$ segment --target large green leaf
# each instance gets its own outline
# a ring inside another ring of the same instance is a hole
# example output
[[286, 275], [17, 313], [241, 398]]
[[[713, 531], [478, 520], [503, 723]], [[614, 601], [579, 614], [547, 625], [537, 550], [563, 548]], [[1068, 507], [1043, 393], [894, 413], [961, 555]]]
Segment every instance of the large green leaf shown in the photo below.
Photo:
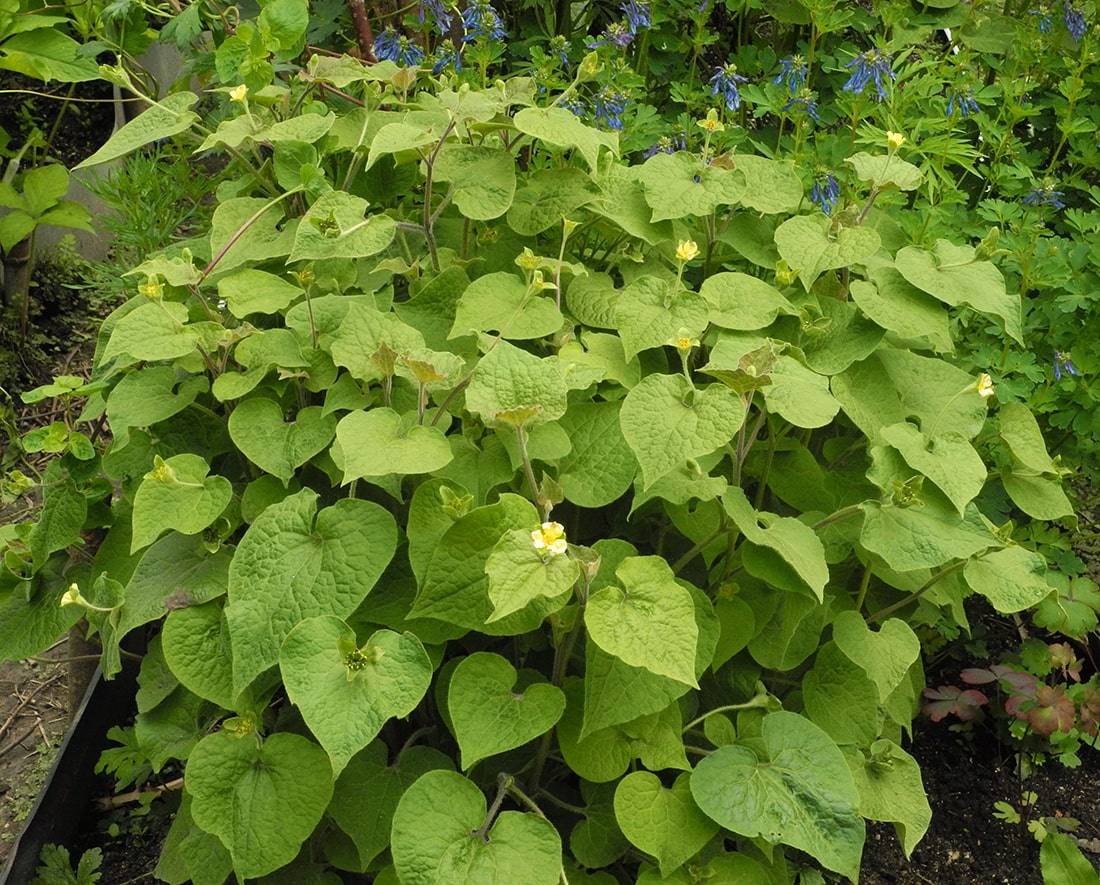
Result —
[[663, 875], [667, 876], [696, 854], [718, 831], [719, 825], [700, 810], [692, 796], [689, 772], [680, 773], [671, 787], [665, 787], [656, 775], [645, 771], [635, 771], [623, 778], [616, 788], [614, 800], [615, 815], [622, 832], [636, 847], [657, 859]]
[[1003, 275], [990, 260], [978, 257], [976, 249], [969, 246], [958, 246], [939, 238], [931, 252], [912, 245], [901, 248], [895, 257], [896, 268], [909, 283], [952, 306], [966, 305], [980, 312], [997, 317], [1002, 321], [1005, 332], [1017, 342], [1023, 343], [1020, 297], [1007, 291]]
[[455, 188], [454, 203], [464, 217], [474, 220], [489, 220], [501, 216], [510, 208], [516, 189], [515, 163], [512, 155], [505, 149], [463, 144], [447, 144], [439, 152], [434, 167], [435, 178], [452, 182]]
[[198, 96], [189, 92], [177, 92], [167, 96], [161, 101], [156, 103], [117, 130], [106, 143], [92, 155], [77, 165], [76, 169], [99, 165], [118, 158], [138, 148], [163, 138], [170, 138], [188, 130], [200, 117], [189, 109], [198, 102]]
[[568, 592], [580, 577], [580, 567], [569, 555], [537, 551], [533, 545], [532, 530], [516, 529], [505, 533], [494, 547], [487, 560], [485, 570], [489, 580], [488, 595], [495, 607], [489, 621], [496, 621], [522, 609], [538, 598], [557, 598]]
[[387, 630], [377, 630], [360, 649], [355, 634], [340, 618], [327, 616], [305, 619], [290, 631], [283, 643], [279, 655], [279, 664], [288, 695], [301, 712], [306, 723], [328, 753], [334, 773], [338, 775], [354, 755], [373, 740], [388, 720], [406, 716], [417, 706], [430, 685], [432, 666], [420, 641], [411, 633], [400, 634]]
[[800, 279], [807, 290], [820, 275], [827, 270], [851, 266], [867, 259], [880, 248], [881, 242], [876, 231], [868, 227], [844, 227], [834, 232], [827, 217], [817, 214], [793, 216], [778, 226], [775, 232], [775, 242], [781, 256], [793, 270], [798, 271]]
[[396, 528], [392, 515], [375, 503], [348, 498], [316, 513], [317, 493], [304, 490], [266, 508], [251, 525], [238, 546], [229, 574], [229, 605], [226, 610], [233, 650], [234, 686], [239, 691], [278, 659], [280, 646], [291, 630], [305, 617], [332, 615], [339, 618], [349, 616], [371, 589], [391, 559], [396, 547]]
[[609, 148], [617, 157], [618, 153], [618, 135], [612, 132], [603, 132], [582, 122], [577, 116], [567, 109], [559, 107], [543, 108], [525, 108], [516, 113], [513, 122], [519, 131], [552, 145], [566, 149], [576, 149], [584, 159], [590, 170], [596, 171], [600, 147]]
[[176, 609], [168, 614], [162, 632], [164, 655], [169, 667], [182, 684], [196, 694], [226, 709], [234, 709], [237, 695], [233, 688], [231, 647], [228, 628], [222, 605], [216, 600], [204, 604]]
[[153, 471], [145, 476], [134, 497], [131, 551], [135, 551], [152, 543], [162, 532], [173, 529], [184, 534], [197, 534], [213, 523], [229, 503], [232, 496], [232, 486], [228, 479], [219, 475], [208, 476], [209, 464], [200, 455], [180, 454], [162, 461], [157, 456]]
[[665, 345], [684, 335], [691, 338], [701, 335], [708, 323], [708, 305], [700, 295], [679, 288], [670, 280], [655, 276], [642, 276], [629, 284], [622, 292], [615, 305], [615, 326], [619, 331], [627, 361], [641, 351]]
[[530, 295], [522, 279], [510, 272], [496, 272], [477, 278], [464, 291], [458, 303], [453, 326], [450, 334], [452, 338], [483, 331], [496, 330], [504, 338], [514, 340], [542, 338], [557, 332], [562, 327], [563, 317], [551, 298], [540, 295]]
[[896, 618], [887, 619], [877, 632], [873, 631], [858, 613], [849, 610], [840, 614], [833, 620], [833, 639], [839, 649], [854, 663], [863, 669], [876, 687], [880, 703], [885, 703], [891, 694], [907, 679], [910, 668], [920, 655], [920, 640], [906, 622]]
[[883, 440], [898, 450], [909, 466], [923, 474], [934, 483], [956, 507], [960, 515], [964, 513], [967, 505], [975, 498], [985, 484], [988, 469], [967, 438], [945, 428], [930, 438], [909, 422], [900, 422], [881, 428], [880, 433]]
[[714, 820], [738, 835], [791, 845], [811, 855], [827, 868], [857, 881], [866, 828], [859, 812], [859, 795], [844, 756], [824, 731], [800, 715], [782, 710], [765, 716], [761, 732], [762, 756], [743, 745], [722, 746], [701, 760], [691, 777], [691, 792], [700, 808]]
[[556, 828], [547, 820], [534, 814], [511, 811], [501, 812], [482, 835], [487, 809], [484, 794], [471, 782], [455, 772], [430, 771], [419, 778], [402, 796], [393, 817], [391, 850], [401, 885], [538, 885], [557, 885], [561, 875], [561, 844]]
[[377, 477], [393, 474], [407, 475], [429, 473], [442, 468], [452, 460], [453, 454], [444, 432], [437, 427], [418, 424], [414, 412], [403, 417], [391, 409], [375, 408], [366, 411], [358, 410], [345, 415], [336, 427], [336, 437], [342, 452], [345, 484], [359, 477]]
[[645, 199], [653, 211], [651, 221], [655, 222], [692, 216], [707, 216], [718, 207], [732, 205], [741, 200], [747, 189], [746, 176], [742, 172], [702, 163], [698, 155], [681, 151], [671, 154], [657, 153], [638, 168], [638, 175], [645, 188]]
[[360, 258], [376, 254], [386, 248], [393, 239], [396, 229], [396, 222], [386, 214], [366, 215], [367, 201], [342, 191], [329, 191], [321, 196], [309, 209], [297, 227], [293, 245], [288, 261], [328, 259], [333, 258]]
[[925, 792], [918, 763], [907, 753], [891, 741], [881, 738], [862, 751], [852, 748], [843, 749], [859, 793], [859, 811], [868, 820], [893, 822], [906, 857], [910, 855], [931, 824], [932, 813]]
[[695, 659], [699, 633], [691, 594], [676, 582], [674, 575], [663, 558], [648, 556], [627, 558], [614, 572], [621, 585], [610, 585], [591, 595], [585, 617], [585, 623], [592, 640], [606, 652], [629, 664], [695, 687]]
[[645, 488], [691, 459], [706, 454], [728, 443], [744, 422], [746, 408], [741, 398], [723, 385], [716, 384], [694, 389], [682, 375], [648, 375], [628, 393], [619, 415], [623, 434], [641, 466]]
[[290, 422], [284, 421], [283, 410], [277, 402], [262, 396], [253, 396], [238, 404], [231, 414], [228, 423], [229, 432], [235, 444], [246, 457], [258, 466], [286, 482], [293, 477], [296, 469], [324, 449], [332, 439], [336, 431], [336, 418], [324, 414], [320, 406], [309, 406], [298, 411]]
[[584, 402], [572, 405], [559, 422], [572, 442], [570, 453], [558, 461], [558, 480], [568, 500], [581, 507], [594, 508], [605, 506], [618, 499], [630, 488], [638, 469], [638, 463], [623, 434], [620, 421], [620, 402]]
[[[806, 524], [792, 517], [781, 517], [774, 514], [755, 510], [748, 501], [742, 489], [731, 486], [723, 496], [723, 505], [726, 512], [751, 544], [773, 551], [795, 572], [798, 581], [821, 601], [829, 575], [824, 548], [816, 533]], [[755, 573], [754, 569], [749, 568], [750, 573]]]
[[293, 861], [302, 844], [318, 824], [333, 792], [332, 772], [325, 751], [302, 736], [278, 732], [262, 742], [253, 734], [241, 736], [222, 730], [203, 738], [188, 758], [186, 788], [192, 799], [191, 811], [197, 825], [218, 837], [232, 855], [233, 869], [241, 879], [261, 877]]
[[392, 820], [401, 796], [420, 776], [431, 770], [454, 770], [450, 757], [430, 747], [416, 746], [405, 748], [392, 763], [388, 763], [386, 744], [380, 740], [373, 742], [350, 760], [337, 779], [335, 791], [328, 810], [335, 822], [353, 841], [358, 852], [361, 869], [365, 869], [369, 863], [389, 845]]
[[551, 729], [560, 718], [565, 707], [565, 696], [558, 687], [545, 682], [528, 683], [521, 688], [516, 686], [517, 673], [514, 667], [503, 657], [485, 652], [477, 652], [462, 660], [455, 669], [448, 684], [447, 701], [454, 732], [459, 745], [462, 769], [468, 770], [479, 760], [523, 745]]
[[481, 360], [466, 391], [466, 403], [470, 410], [481, 415], [484, 421], [499, 421], [509, 425], [538, 424], [557, 419], [566, 412], [567, 385], [561, 374], [552, 362], [535, 356], [504, 341], [500, 341]]
[[971, 560], [966, 565], [963, 572], [966, 582], [972, 590], [986, 597], [997, 611], [1008, 614], [1022, 611], [1037, 604], [1050, 593], [1050, 584], [1046, 581], [1047, 563], [1042, 555], [1019, 546], [1012, 545]]

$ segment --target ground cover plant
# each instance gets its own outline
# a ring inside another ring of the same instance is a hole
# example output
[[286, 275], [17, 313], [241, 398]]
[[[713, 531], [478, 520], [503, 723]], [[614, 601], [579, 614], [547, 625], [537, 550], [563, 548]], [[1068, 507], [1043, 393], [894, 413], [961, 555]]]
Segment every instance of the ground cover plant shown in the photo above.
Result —
[[[805, 4], [766, 14], [755, 5], [557, 6], [531, 10], [428, 4], [354, 30], [361, 58], [309, 49], [341, 33], [295, 0], [276, 0], [234, 20], [191, 5], [165, 28], [208, 82], [205, 97], [179, 87], [124, 127], [85, 165], [93, 166], [166, 140], [227, 159], [207, 231], [124, 269], [133, 295], [102, 324], [91, 379], [64, 375], [28, 398], [59, 398], [64, 418], [24, 439], [25, 450], [52, 452], [38, 521], [6, 527], [0, 649], [6, 658], [32, 654], [81, 621], [101, 639], [105, 672], [119, 671], [123, 636], [147, 633], [136, 721], [105, 762], [125, 783], [181, 764], [185, 790], [156, 874], [171, 883], [258, 879], [330, 882], [340, 869], [386, 882], [809, 882], [858, 878], [867, 820], [892, 822], [907, 853], [929, 825], [919, 768], [902, 745], [925, 690], [920, 648], [967, 630], [966, 599], [977, 593], [1004, 614], [1058, 610], [1066, 595], [1041, 537], [1073, 512], [1035, 410], [1053, 427], [1088, 387], [1088, 353], [1047, 331], [1037, 267], [1053, 268], [1052, 208], [1085, 225], [1091, 138], [1083, 127], [1085, 74], [1093, 37], [1075, 5], [1050, 10]], [[1090, 312], [1084, 293], [1049, 332], [1059, 337]], [[142, 87], [121, 58], [101, 73], [134, 93]], [[1082, 857], [1058, 838], [1044, 854], [1071, 870]], [[1073, 727], [1095, 738], [1095, 718], [1080, 714]], [[1015, 65], [1031, 64], [1026, 102]]]

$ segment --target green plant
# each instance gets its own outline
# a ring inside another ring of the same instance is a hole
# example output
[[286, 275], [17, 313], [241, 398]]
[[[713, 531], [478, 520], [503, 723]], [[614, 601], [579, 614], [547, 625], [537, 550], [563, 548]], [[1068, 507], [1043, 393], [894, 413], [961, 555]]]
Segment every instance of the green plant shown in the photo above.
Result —
[[102, 875], [97, 871], [102, 861], [102, 855], [98, 848], [89, 849], [82, 854], [75, 870], [71, 865], [69, 851], [61, 846], [49, 844], [43, 846], [36, 878], [31, 881], [30, 885], [95, 885]]
[[[900, 207], [938, 193], [946, 173], [896, 130], [860, 122], [865, 95], [848, 90], [849, 120], [822, 145], [846, 182], [805, 173], [807, 138], [794, 134], [793, 163], [757, 131], [735, 126], [730, 69], [716, 99], [686, 86], [684, 107], [710, 102], [673, 150], [625, 160], [604, 76], [621, 73], [606, 46], [580, 59], [557, 91], [528, 76], [488, 77], [508, 52], [484, 41], [462, 73], [316, 54], [294, 70], [309, 22], [301, 2], [273, 2], [210, 50], [222, 104], [200, 121], [188, 91], [155, 101], [86, 163], [92, 166], [169, 137], [232, 155], [205, 237], [149, 256], [130, 270], [139, 292], [103, 322], [90, 387], [66, 391], [87, 398], [43, 480], [42, 517], [7, 534], [0, 653], [18, 657], [84, 618], [102, 642], [104, 672], [119, 671], [121, 638], [141, 627], [157, 633], [142, 666], [138, 718], [114, 764], [184, 765], [185, 793], [157, 873], [165, 881], [247, 879], [318, 865], [405, 883], [567, 882], [599, 869], [616, 881], [792, 881], [808, 862], [856, 879], [867, 819], [893, 822], [908, 853], [930, 821], [917, 764], [901, 746], [924, 685], [917, 628], [966, 629], [965, 599], [978, 593], [1003, 613], [1026, 611], [1053, 594], [1045, 560], [1001, 517], [1014, 505], [1040, 523], [1065, 515], [1061, 473], [1029, 408], [997, 399], [991, 374], [955, 366], [956, 334], [975, 323], [1022, 342], [1020, 299], [999, 269], [998, 229], [952, 238], [940, 213], [933, 235]], [[881, 51], [867, 49], [825, 62], [855, 82], [892, 96]], [[73, 431], [106, 418], [112, 435], [86, 460]], [[810, 47], [850, 20], [813, 11]], [[99, 549], [70, 553], [89, 525], [108, 528]], [[564, 106], [579, 97], [601, 107], [587, 124]], [[122, 85], [136, 85], [120, 65], [106, 72]]]

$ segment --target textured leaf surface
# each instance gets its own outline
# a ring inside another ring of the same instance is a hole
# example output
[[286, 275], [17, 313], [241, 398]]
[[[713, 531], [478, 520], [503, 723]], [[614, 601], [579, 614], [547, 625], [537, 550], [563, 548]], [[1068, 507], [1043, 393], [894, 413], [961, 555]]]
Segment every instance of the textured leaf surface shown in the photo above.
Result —
[[1019, 546], [1010, 546], [974, 559], [967, 563], [963, 571], [966, 582], [972, 590], [985, 596], [997, 611], [1007, 614], [1018, 612], [1036, 605], [1050, 593], [1050, 585], [1046, 580], [1047, 565], [1043, 556]]
[[529, 295], [523, 280], [513, 273], [497, 272], [482, 276], [470, 283], [459, 300], [450, 337], [454, 338], [482, 331], [498, 331], [503, 338], [514, 340], [541, 338], [557, 332], [562, 326], [563, 317], [552, 299], [543, 295]]
[[555, 885], [561, 877], [561, 843], [556, 829], [550, 822], [533, 814], [510, 811], [499, 813], [483, 839], [476, 831], [483, 825], [487, 809], [484, 795], [472, 782], [453, 772], [431, 771], [419, 778], [403, 795], [394, 814], [391, 849], [395, 866], [402, 885], [516, 885]]
[[858, 613], [849, 611], [840, 613], [833, 621], [833, 639], [839, 649], [853, 662], [862, 668], [877, 688], [879, 700], [884, 703], [887, 699], [908, 677], [909, 668], [920, 656], [920, 641], [906, 622], [897, 618], [891, 618], [885, 621], [877, 632], [871, 629]]
[[261, 744], [254, 736], [238, 737], [221, 730], [202, 739], [188, 758], [186, 788], [192, 798], [192, 814], [197, 825], [217, 836], [231, 853], [234, 870], [240, 878], [259, 878], [294, 860], [300, 847], [319, 822], [333, 792], [333, 778], [325, 751], [298, 734], [274, 733]]
[[375, 477], [390, 474], [417, 474], [428, 473], [442, 468], [452, 460], [453, 453], [444, 433], [437, 427], [417, 425], [415, 412], [403, 417], [391, 409], [374, 408], [366, 411], [354, 411], [344, 416], [336, 427], [336, 437], [343, 454], [344, 484], [359, 477]]
[[721, 825], [748, 838], [759, 836], [806, 851], [824, 866], [857, 881], [865, 834], [864, 822], [858, 811], [859, 795], [845, 759], [838, 748], [821, 729], [800, 715], [782, 710], [764, 717], [761, 736], [765, 756], [760, 757], [745, 745], [722, 746], [701, 761], [691, 776], [691, 791], [700, 808]]
[[942, 431], [930, 439], [908, 421], [882, 428], [881, 433], [883, 440], [896, 448], [911, 467], [921, 472], [940, 488], [962, 515], [967, 505], [978, 494], [985, 483], [987, 472], [986, 466], [972, 445], [965, 437], [950, 431]]
[[717, 384], [693, 390], [681, 375], [648, 375], [628, 393], [620, 414], [623, 435], [637, 458], [647, 487], [688, 460], [713, 451], [728, 442], [744, 422], [745, 407], [740, 398], [722, 385]]
[[666, 788], [657, 776], [649, 772], [635, 771], [623, 778], [617, 786], [614, 799], [616, 818], [623, 833], [637, 848], [657, 858], [663, 875], [667, 876], [693, 856], [717, 833], [719, 826], [698, 808], [692, 796], [688, 771], [679, 775], [671, 787]]
[[169, 613], [162, 631], [164, 654], [169, 666], [180, 682], [196, 694], [226, 709], [234, 710], [236, 697], [233, 685], [231, 649], [228, 627], [221, 604], [213, 601], [202, 605], [177, 609]]
[[393, 517], [378, 504], [346, 498], [316, 514], [316, 493], [305, 490], [267, 507], [245, 533], [233, 559], [229, 577], [229, 605], [226, 610], [233, 647], [234, 686], [239, 691], [264, 670], [277, 662], [280, 646], [292, 628], [303, 618], [328, 614], [341, 618], [351, 614], [377, 581], [396, 549], [396, 529]]
[[190, 454], [181, 454], [169, 458], [151, 474], [147, 475], [135, 495], [133, 507], [133, 529], [131, 550], [135, 551], [152, 543], [162, 532], [173, 529], [184, 534], [196, 534], [213, 523], [229, 503], [232, 496], [232, 486], [227, 478], [220, 476], [207, 476], [209, 465], [201, 456]]
[[561, 716], [565, 706], [565, 696], [560, 688], [545, 682], [535, 682], [518, 691], [515, 686], [517, 675], [514, 667], [502, 656], [484, 652], [476, 652], [460, 662], [452, 675], [448, 689], [447, 701], [456, 738], [460, 748], [462, 769], [467, 770], [480, 760], [524, 744], [551, 729]]
[[558, 597], [570, 590], [580, 575], [580, 570], [576, 562], [567, 555], [547, 555], [545, 560], [533, 546], [531, 531], [520, 529], [507, 532], [494, 547], [487, 560], [485, 570], [489, 580], [489, 598], [495, 607], [489, 621], [495, 621], [522, 609], [539, 597]]
[[390, 764], [387, 759], [387, 746], [381, 741], [374, 741], [350, 760], [337, 779], [335, 791], [328, 810], [337, 824], [355, 843], [361, 867], [365, 869], [368, 864], [389, 845], [392, 819], [401, 796], [421, 775], [433, 770], [454, 770], [450, 757], [430, 747], [416, 746], [407, 748]]
[[847, 760], [859, 793], [859, 808], [861, 815], [867, 819], [894, 823], [905, 855], [909, 857], [928, 829], [932, 815], [923, 784], [919, 766], [915, 759], [891, 741], [882, 739], [871, 744], [866, 754], [852, 749], [844, 749], [844, 755]]
[[627, 360], [632, 359], [638, 352], [664, 345], [686, 332], [689, 338], [700, 336], [708, 323], [708, 304], [701, 296], [693, 292], [681, 290], [670, 280], [655, 276], [644, 276], [632, 282], [623, 290], [615, 305], [615, 325], [619, 332]]
[[428, 690], [433, 667], [419, 640], [412, 634], [380, 630], [371, 635], [364, 646], [358, 649], [354, 631], [338, 618], [328, 616], [305, 619], [290, 631], [282, 645], [279, 663], [289, 698], [300, 710], [307, 725], [328, 753], [334, 773], [338, 775], [356, 753], [372, 741], [389, 719], [408, 716]]
[[282, 408], [274, 401], [260, 395], [242, 401], [230, 415], [228, 426], [233, 441], [253, 463], [286, 482], [293, 477], [295, 469], [323, 450], [333, 438], [336, 428], [336, 418], [323, 414], [321, 406], [310, 406], [300, 410], [290, 422], [285, 423]]
[[695, 659], [699, 633], [691, 593], [678, 584], [664, 559], [657, 557], [633, 557], [624, 561], [616, 570], [616, 576], [623, 586], [611, 585], [591, 595], [586, 613], [586, 625], [594, 642], [606, 652], [633, 666], [642, 667], [658, 675], [666, 676], [693, 687], [698, 685], [695, 678]]
[[561, 374], [553, 363], [530, 354], [504, 341], [500, 341], [479, 363], [466, 393], [467, 407], [489, 421], [498, 420], [516, 425], [527, 423], [542, 423], [559, 418], [566, 410], [567, 386]]

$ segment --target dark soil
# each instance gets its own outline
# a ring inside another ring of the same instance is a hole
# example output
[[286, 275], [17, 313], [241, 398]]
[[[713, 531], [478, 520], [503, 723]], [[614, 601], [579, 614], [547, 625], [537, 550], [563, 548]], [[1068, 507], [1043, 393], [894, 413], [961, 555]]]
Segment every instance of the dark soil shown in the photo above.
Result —
[[[1082, 823], [1075, 834], [1086, 856], [1096, 865], [1100, 858], [1100, 792], [1096, 787], [1100, 774], [1100, 752], [1086, 749], [1082, 752], [1083, 765], [1071, 770], [1052, 760], [1023, 782], [1018, 776], [1012, 747], [1001, 744], [986, 728], [969, 734], [952, 731], [948, 723], [919, 722], [911, 752], [919, 762], [933, 814], [931, 827], [907, 863], [892, 827], [878, 823], [869, 827], [860, 885], [895, 885], [899, 883], [932, 883], [944, 885], [1042, 885], [1039, 864], [1039, 844], [1026, 827], [1026, 821], [1046, 817], [1074, 817]], [[1021, 823], [1012, 825], [994, 817], [994, 803], [1002, 801], [1019, 808], [1023, 791], [1038, 793], [1038, 802]]]

